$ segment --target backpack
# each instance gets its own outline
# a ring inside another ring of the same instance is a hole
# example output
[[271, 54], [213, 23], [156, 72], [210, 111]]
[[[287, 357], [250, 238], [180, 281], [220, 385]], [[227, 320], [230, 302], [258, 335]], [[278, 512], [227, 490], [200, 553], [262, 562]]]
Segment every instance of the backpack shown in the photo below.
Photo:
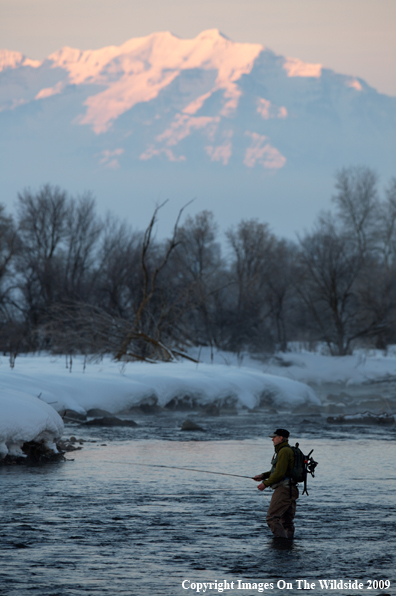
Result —
[[303, 493], [309, 494], [307, 490], [307, 474], [310, 473], [314, 477], [315, 468], [318, 464], [311, 456], [313, 449], [309, 452], [309, 454], [305, 456], [299, 448], [299, 443], [296, 443], [294, 447], [290, 446], [293, 452], [294, 456], [294, 465], [292, 469], [289, 474], [291, 479], [296, 483], [304, 483]]

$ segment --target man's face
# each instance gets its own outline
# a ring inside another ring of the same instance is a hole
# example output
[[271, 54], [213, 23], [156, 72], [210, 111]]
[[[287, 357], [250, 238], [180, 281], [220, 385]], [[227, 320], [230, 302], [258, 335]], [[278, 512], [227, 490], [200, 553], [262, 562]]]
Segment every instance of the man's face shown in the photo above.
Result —
[[272, 438], [273, 445], [275, 446], [283, 442], [284, 438], [281, 436], [276, 436]]

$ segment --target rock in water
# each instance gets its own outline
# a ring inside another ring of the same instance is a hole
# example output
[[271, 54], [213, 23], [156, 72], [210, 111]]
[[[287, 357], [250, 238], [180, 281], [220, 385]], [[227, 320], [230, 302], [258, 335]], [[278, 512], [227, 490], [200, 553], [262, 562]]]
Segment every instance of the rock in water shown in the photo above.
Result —
[[138, 426], [137, 423], [132, 420], [123, 420], [116, 417], [104, 417], [102, 418], [96, 418], [92, 420], [85, 422], [86, 425], [99, 426], [111, 427], [120, 426], [126, 426], [133, 427]]
[[367, 412], [357, 414], [353, 415], [342, 415], [335, 417], [328, 417], [327, 422], [335, 424], [363, 424], [386, 425], [395, 425], [396, 421], [395, 416], [387, 413], [384, 413], [377, 415], [367, 411]]
[[85, 421], [86, 419], [86, 414], [83, 414], [70, 409], [66, 409], [63, 414], [61, 412], [60, 414], [64, 420], [78, 422]]
[[183, 424], [181, 428], [182, 431], [198, 431], [205, 432], [205, 430], [201, 427], [192, 421], [188, 419], [186, 419]]

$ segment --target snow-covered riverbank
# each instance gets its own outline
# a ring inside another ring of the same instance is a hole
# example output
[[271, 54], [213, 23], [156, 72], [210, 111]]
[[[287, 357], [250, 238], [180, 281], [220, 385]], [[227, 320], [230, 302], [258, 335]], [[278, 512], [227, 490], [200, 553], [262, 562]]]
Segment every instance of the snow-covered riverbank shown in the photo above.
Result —
[[5, 357], [0, 363], [0, 454], [20, 454], [23, 442], [36, 439], [49, 441], [61, 437], [63, 425], [60, 415], [67, 409], [85, 415], [91, 408], [99, 408], [114, 414], [145, 404], [167, 407], [180, 405], [202, 407], [212, 404], [251, 409], [264, 404], [281, 408], [291, 408], [305, 405], [321, 405], [319, 400], [312, 389], [303, 383], [263, 373], [259, 371], [222, 364], [213, 365], [188, 362], [151, 364], [145, 363], [130, 363], [122, 366], [108, 358], [98, 363], [84, 363], [83, 357], [74, 359], [72, 369], [66, 367], [66, 358], [46, 356], [22, 356], [17, 359], [14, 369], [10, 368]]
[[[187, 361], [175, 363], [137, 363], [121, 364], [106, 358], [98, 362], [86, 362], [83, 357], [74, 357], [71, 371], [69, 359], [44, 355], [18, 357], [14, 368], [10, 368], [8, 358], [0, 358], [0, 457], [9, 454], [19, 455], [24, 442], [34, 440], [45, 441], [49, 446], [63, 434], [63, 422], [61, 417], [66, 410], [72, 410], [85, 416], [89, 410], [96, 408], [115, 414], [144, 405], [166, 408], [189, 407], [204, 408], [214, 403], [220, 408], [251, 409], [262, 406], [283, 410], [297, 410], [301, 412], [322, 406], [324, 393], [320, 391], [321, 385], [332, 384], [348, 391], [368, 382], [396, 378], [396, 350], [391, 350], [386, 356], [379, 352], [358, 352], [352, 356], [337, 358], [301, 350], [288, 353], [263, 361], [222, 352], [212, 353], [208, 348], [192, 353], [202, 361], [198, 364]], [[342, 399], [337, 399], [329, 413], [343, 413]], [[305, 383], [315, 386], [315, 391]]]
[[283, 377], [313, 385], [336, 383], [344, 387], [349, 387], [388, 378], [396, 379], [396, 346], [390, 346], [385, 354], [382, 350], [356, 349], [352, 355], [337, 357], [328, 355], [324, 346], [319, 346], [316, 351], [310, 351], [297, 344], [292, 344], [289, 352], [277, 354], [270, 358], [253, 358], [246, 353], [238, 356], [228, 352], [212, 351], [208, 348], [196, 348], [190, 351], [191, 355], [205, 362], [219, 363], [251, 368], [265, 373]]

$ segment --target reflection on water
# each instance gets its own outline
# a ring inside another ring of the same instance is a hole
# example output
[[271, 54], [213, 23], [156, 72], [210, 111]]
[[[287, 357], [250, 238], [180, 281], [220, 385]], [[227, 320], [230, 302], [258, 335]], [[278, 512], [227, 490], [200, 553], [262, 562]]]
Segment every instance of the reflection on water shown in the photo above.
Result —
[[[206, 435], [200, 440], [179, 440], [147, 439], [134, 440], [120, 436], [106, 447], [87, 443], [83, 450], [69, 455], [73, 462], [43, 467], [1, 469], [1, 548], [0, 593], [9, 596], [41, 595], [74, 596], [128, 594], [173, 596], [196, 593], [182, 588], [182, 581], [199, 582], [220, 581], [267, 582], [274, 583], [273, 593], [285, 593], [275, 586], [279, 580], [292, 581], [303, 578], [313, 582], [323, 579], [391, 580], [395, 587], [394, 541], [396, 524], [394, 465], [396, 454], [395, 443], [383, 429], [366, 435], [359, 429], [355, 431], [305, 433], [300, 442], [304, 452], [314, 448], [314, 458], [319, 461], [316, 478], [309, 481], [309, 496], [300, 497], [296, 520], [296, 538], [290, 550], [275, 550], [264, 520], [270, 493], [259, 493], [253, 480], [154, 467], [156, 463], [250, 476], [268, 469], [272, 451], [271, 439], [262, 438], [213, 440]], [[256, 595], [257, 589], [238, 589], [227, 594]], [[225, 432], [237, 424], [221, 419]], [[346, 593], [324, 589], [313, 593]], [[135, 466], [133, 462], [146, 463], [147, 467]], [[388, 589], [368, 593], [392, 593]], [[347, 592], [361, 595], [361, 590]]]

